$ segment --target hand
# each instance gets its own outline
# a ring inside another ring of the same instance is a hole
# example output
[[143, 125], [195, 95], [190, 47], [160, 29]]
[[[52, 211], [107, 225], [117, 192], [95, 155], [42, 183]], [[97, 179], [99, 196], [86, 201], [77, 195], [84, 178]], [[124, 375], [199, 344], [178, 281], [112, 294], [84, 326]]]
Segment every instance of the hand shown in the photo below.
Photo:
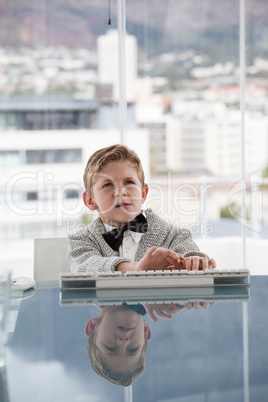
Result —
[[197, 302], [187, 302], [185, 305], [186, 309], [189, 310], [193, 309], [195, 310], [199, 310], [200, 308], [201, 307], [205, 309], [208, 309], [210, 304], [212, 306], [213, 306], [217, 303], [200, 302], [196, 301]]
[[168, 260], [170, 259], [173, 261], [177, 261], [178, 264], [178, 260], [183, 259], [183, 256], [171, 250], [165, 248], [159, 247], [160, 248], [154, 247], [149, 248], [144, 256], [138, 263], [136, 268], [138, 271], [143, 270], [161, 270], [166, 269], [173, 263]]
[[184, 259], [178, 258], [177, 259], [173, 256], [167, 258], [170, 264], [172, 264], [175, 268], [180, 270], [183, 269], [188, 271], [195, 270], [205, 270], [211, 267], [216, 269], [216, 263], [214, 259], [209, 259], [206, 257], [196, 256], [184, 257]]
[[173, 315], [177, 314], [178, 313], [184, 309], [185, 307], [184, 305], [174, 304], [173, 303], [169, 304], [150, 304], [146, 303], [144, 306], [148, 315], [154, 322], [158, 321], [157, 317], [154, 315], [157, 314], [160, 318], [167, 319], [171, 319]]

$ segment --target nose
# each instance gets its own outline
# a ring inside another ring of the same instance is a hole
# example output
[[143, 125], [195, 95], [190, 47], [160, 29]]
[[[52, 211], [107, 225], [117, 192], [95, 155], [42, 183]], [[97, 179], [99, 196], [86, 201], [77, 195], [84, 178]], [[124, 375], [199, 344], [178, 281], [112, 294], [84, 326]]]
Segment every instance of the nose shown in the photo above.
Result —
[[127, 193], [127, 189], [125, 185], [123, 183], [122, 185], [118, 184], [117, 184], [115, 188], [115, 192], [114, 192], [116, 196], [121, 195], [126, 195]]
[[124, 342], [129, 340], [129, 333], [119, 333], [117, 338], [119, 338], [117, 339], [121, 342]]
[[122, 327], [118, 327], [117, 337], [120, 342], [125, 342], [129, 340], [131, 335], [131, 331], [132, 332], [130, 329], [126, 329]]

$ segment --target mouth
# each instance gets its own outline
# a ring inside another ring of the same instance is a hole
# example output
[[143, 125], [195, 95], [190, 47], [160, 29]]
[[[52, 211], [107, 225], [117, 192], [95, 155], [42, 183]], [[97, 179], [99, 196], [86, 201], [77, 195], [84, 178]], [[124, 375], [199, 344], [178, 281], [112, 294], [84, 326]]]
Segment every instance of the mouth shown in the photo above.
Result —
[[118, 205], [117, 203], [115, 207], [118, 208], [123, 207], [127, 207], [131, 205], [130, 203], [118, 203]]

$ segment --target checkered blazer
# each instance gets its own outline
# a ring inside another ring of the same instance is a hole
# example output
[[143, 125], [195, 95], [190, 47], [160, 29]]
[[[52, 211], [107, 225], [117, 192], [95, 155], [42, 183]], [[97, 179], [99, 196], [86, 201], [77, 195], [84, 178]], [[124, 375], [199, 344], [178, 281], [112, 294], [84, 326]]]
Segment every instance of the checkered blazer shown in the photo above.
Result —
[[[122, 262], [130, 262], [130, 260], [119, 256], [119, 252], [115, 251], [107, 244], [102, 235], [106, 232], [102, 220], [98, 217], [84, 229], [74, 234], [68, 236], [68, 249], [67, 256], [70, 262], [70, 267], [72, 272], [91, 272], [94, 274], [101, 272], [113, 271], [118, 264]], [[195, 255], [208, 256], [201, 252], [193, 240], [190, 231], [186, 229], [181, 229], [166, 222], [162, 219], [150, 209], [146, 209], [145, 213], [148, 223], [148, 230], [143, 236], [139, 243], [135, 257], [135, 261], [139, 261], [145, 254], [148, 249], [153, 246], [167, 248], [181, 254], [185, 257]]]

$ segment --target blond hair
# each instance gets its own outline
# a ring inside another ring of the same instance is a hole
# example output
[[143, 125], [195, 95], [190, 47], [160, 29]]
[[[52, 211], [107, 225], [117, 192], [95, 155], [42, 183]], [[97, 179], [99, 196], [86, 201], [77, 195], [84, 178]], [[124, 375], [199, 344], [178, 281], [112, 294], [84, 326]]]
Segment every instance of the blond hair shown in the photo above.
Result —
[[98, 349], [96, 345], [96, 333], [94, 332], [88, 339], [87, 347], [87, 351], [90, 362], [92, 367], [97, 374], [102, 377], [115, 384], [123, 386], [128, 386], [132, 384], [137, 377], [141, 375], [144, 370], [146, 357], [147, 357], [148, 346], [148, 342], [146, 336], [144, 336], [144, 343], [139, 360], [138, 361], [135, 366], [133, 366], [131, 370], [127, 372], [119, 372], [112, 369], [104, 362]]
[[137, 173], [142, 186], [144, 186], [144, 173], [140, 159], [134, 151], [123, 145], [117, 144], [100, 149], [92, 154], [88, 161], [85, 169], [83, 178], [86, 191], [91, 195], [92, 187], [96, 177], [102, 170], [107, 165], [112, 162], [123, 162], [127, 161], [134, 167]]

